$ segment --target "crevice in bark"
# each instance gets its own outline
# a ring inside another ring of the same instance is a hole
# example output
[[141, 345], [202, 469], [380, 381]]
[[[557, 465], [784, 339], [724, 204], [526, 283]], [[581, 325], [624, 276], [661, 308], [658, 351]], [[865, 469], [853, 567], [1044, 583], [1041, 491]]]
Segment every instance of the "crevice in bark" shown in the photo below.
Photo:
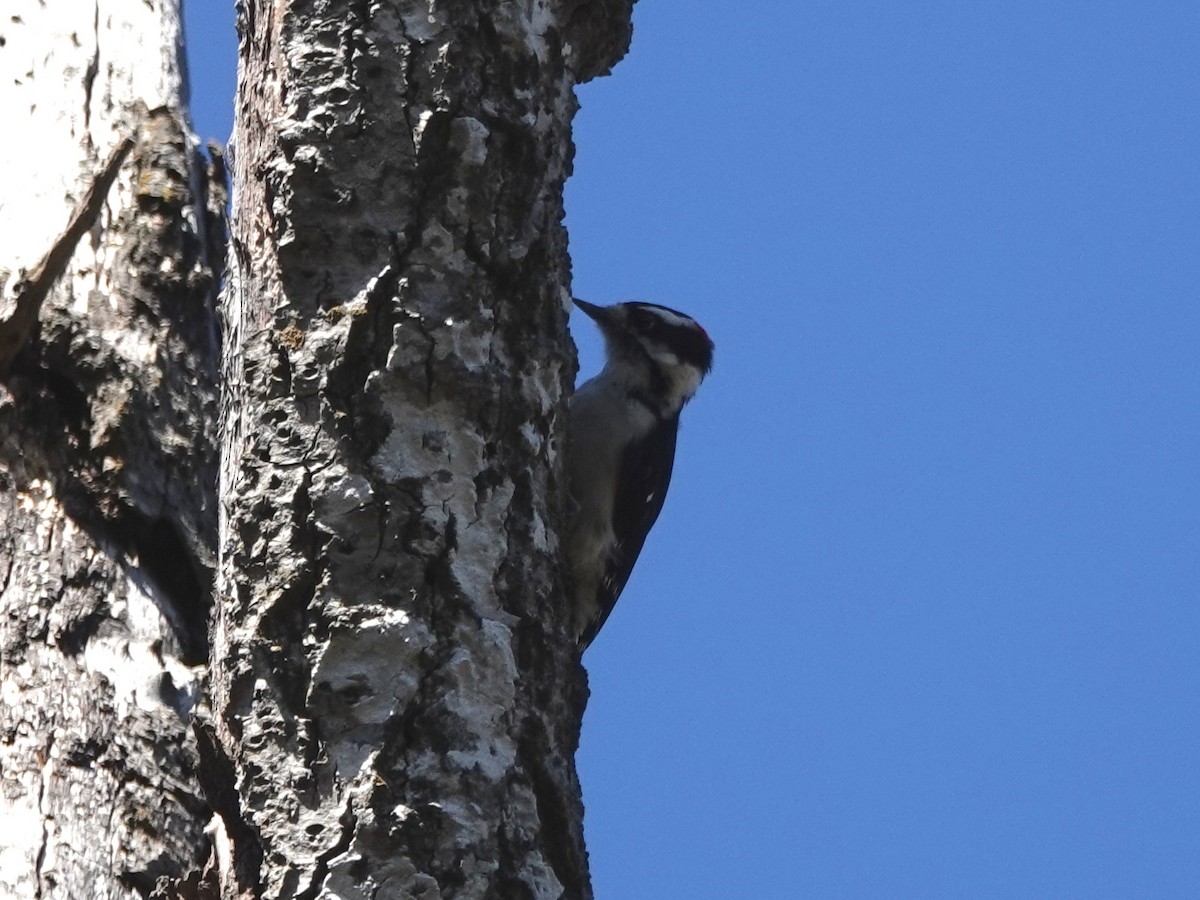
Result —
[[[497, 838], [502, 851], [499, 855], [499, 863], [494, 884], [491, 885], [485, 900], [536, 900], [536, 896], [530, 886], [521, 877], [513, 861], [522, 856], [529, 848], [525, 845], [514, 840], [508, 828], [502, 826], [498, 831]], [[579, 895], [564, 890], [561, 900], [577, 900]]]
[[[309, 494], [312, 475], [305, 469], [294, 493], [290, 514], [291, 546], [297, 550], [297, 560], [304, 560], [262, 616], [260, 628], [263, 640], [256, 642], [255, 650], [273, 686], [290, 737], [296, 737], [301, 725], [299, 718], [304, 713], [312, 672], [312, 662], [304, 650], [304, 638], [315, 628], [310, 615], [324, 569], [319, 561], [328, 558], [323, 549], [327, 539], [316, 527]], [[317, 753], [317, 741], [310, 741], [310, 753]]]
[[170, 608], [164, 611], [175, 632], [184, 665], [194, 666], [207, 663], [209, 654], [207, 629], [211, 603], [213, 572], [198, 561], [180, 534], [175, 522], [166, 517], [151, 518], [126, 505], [122, 505], [118, 515], [108, 520], [106, 534], [123, 549], [127, 560], [136, 560], [137, 569], [149, 578]]
[[354, 838], [357, 825], [357, 818], [353, 811], [353, 797], [347, 799], [346, 806], [338, 821], [342, 831], [335, 843], [317, 857], [314, 864], [312, 878], [307, 888], [295, 896], [297, 900], [315, 900], [320, 895], [331, 862], [349, 849]]
[[[157, 589], [151, 593], [173, 630], [181, 659], [188, 666], [208, 661], [207, 630], [213, 571], [202, 563], [183, 538], [175, 521], [163, 516], [150, 517], [113, 494], [110, 477], [100, 470], [103, 460], [93, 460], [80, 449], [90, 446], [92, 425], [87, 395], [70, 377], [44, 364], [25, 354], [10, 383], [22, 414], [17, 424], [23, 445], [36, 445], [39, 451], [25, 454], [26, 476], [51, 482], [65, 512], [91, 538], [96, 547], [112, 556], [116, 563], [134, 575], [144, 577]], [[59, 635], [58, 645], [68, 656], [80, 653], [108, 613], [98, 609], [68, 625]]]
[[347, 81], [350, 85], [359, 86], [360, 80], [357, 76], [356, 56], [366, 57], [367, 44], [365, 38], [371, 19], [371, 0], [353, 0], [347, 4], [348, 12], [342, 32], [343, 57], [341, 62], [348, 75]]
[[[224, 146], [211, 140], [206, 143], [207, 159], [204, 169], [206, 175], [201, 181], [204, 201], [203, 207], [206, 218], [205, 231], [207, 261], [214, 274], [214, 280], [218, 285], [223, 281], [226, 268], [226, 255], [228, 248], [229, 170]], [[216, 329], [216, 316], [212, 315], [210, 321], [213, 332], [214, 346], [219, 346], [219, 333]], [[217, 293], [214, 289], [211, 295], [210, 307], [215, 313], [215, 300]]]
[[296, 716], [304, 710], [311, 673], [311, 663], [304, 651], [303, 639], [307, 631], [308, 619], [307, 613], [312, 604], [319, 581], [319, 574], [313, 563], [301, 567], [280, 591], [277, 598], [263, 614], [261, 624], [262, 641], [256, 643], [255, 652], [260, 658], [261, 672], [267, 673], [280, 704], [280, 710], [289, 729], [289, 736], [295, 736]]
[[[15, 555], [13, 551], [11, 539], [3, 542], [4, 551], [3, 556], [7, 559], [8, 563], [4, 570], [3, 576], [0, 580], [0, 596], [8, 590], [11, 583], [11, 579], [15, 566]], [[0, 491], [6, 492], [12, 489], [11, 482], [7, 479], [0, 479]]]
[[55, 643], [62, 652], [68, 656], [76, 656], [83, 652], [89, 640], [94, 637], [102, 625], [109, 619], [110, 611], [105, 607], [97, 607], [89, 611], [83, 616], [67, 622], [57, 633]]
[[349, 440], [361, 458], [369, 459], [386, 438], [391, 428], [386, 416], [378, 407], [378, 402], [366, 389], [367, 380], [371, 373], [381, 368], [391, 345], [401, 266], [399, 245], [393, 240], [392, 259], [369, 284], [364, 296], [365, 308], [337, 306], [326, 311], [325, 316], [335, 322], [348, 314], [351, 318], [346, 334], [344, 350], [330, 366], [326, 380], [325, 395], [333, 412], [331, 419], [335, 434]]
[[42, 823], [41, 838], [39, 843], [35, 861], [35, 896], [38, 900], [42, 897], [43, 871], [46, 854], [50, 839], [50, 832], [49, 828], [52, 817], [51, 811], [46, 809], [45, 802], [46, 798], [47, 778], [45, 767], [52, 753], [55, 735], [52, 731], [47, 734], [45, 749], [38, 761], [41, 767], [38, 783], [38, 803], [37, 807]]
[[83, 110], [85, 138], [90, 146], [91, 140], [90, 132], [93, 95], [95, 82], [99, 72], [100, 45], [100, 2], [96, 0], [94, 5], [93, 24], [93, 38], [95, 42], [95, 49], [90, 57], [83, 77], [84, 97], [84, 106]]
[[[45, 473], [55, 484], [65, 511], [99, 548], [107, 550], [117, 563], [135, 578], [143, 577], [156, 588], [150, 594], [172, 627], [181, 661], [190, 666], [206, 663], [208, 658], [207, 632], [213, 572], [199, 561], [182, 538], [174, 521], [166, 517], [149, 517], [124, 502], [94, 492], [87, 487], [95, 478], [94, 473], [54, 469]], [[85, 619], [66, 632], [66, 643], [60, 638], [59, 645], [68, 655], [80, 653], [94, 632]], [[98, 610], [89, 618], [93, 626], [101, 623], [106, 615]]]
[[215, 730], [210, 722], [198, 717], [193, 721], [192, 730], [196, 740], [199, 759], [196, 774], [207, 803], [214, 813], [221, 818], [233, 852], [233, 869], [240, 892], [249, 892], [259, 885], [258, 878], [263, 857], [263, 849], [257, 833], [244, 816], [234, 766], [222, 748]]

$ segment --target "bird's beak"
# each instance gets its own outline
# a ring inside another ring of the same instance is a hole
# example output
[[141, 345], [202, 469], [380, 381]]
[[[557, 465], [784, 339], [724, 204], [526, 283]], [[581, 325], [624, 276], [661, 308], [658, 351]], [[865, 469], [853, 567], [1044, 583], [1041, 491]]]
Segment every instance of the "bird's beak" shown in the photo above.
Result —
[[574, 304], [593, 320], [602, 325], [607, 323], [609, 319], [608, 308], [593, 304], [577, 298], [573, 298]]

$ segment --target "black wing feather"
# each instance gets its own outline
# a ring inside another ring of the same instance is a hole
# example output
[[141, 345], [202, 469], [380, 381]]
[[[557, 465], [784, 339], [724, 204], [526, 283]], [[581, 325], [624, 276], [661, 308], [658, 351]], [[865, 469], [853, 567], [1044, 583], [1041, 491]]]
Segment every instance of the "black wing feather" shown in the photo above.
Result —
[[642, 440], [632, 444], [626, 449], [620, 464], [617, 500], [613, 513], [613, 530], [616, 540], [616, 551], [608, 563], [604, 578], [598, 589], [597, 604], [600, 612], [582, 635], [581, 644], [585, 649], [605, 623], [628, 580], [650, 530], [661, 512], [672, 472], [675, 452], [679, 418], [677, 413], [673, 418], [661, 420]]

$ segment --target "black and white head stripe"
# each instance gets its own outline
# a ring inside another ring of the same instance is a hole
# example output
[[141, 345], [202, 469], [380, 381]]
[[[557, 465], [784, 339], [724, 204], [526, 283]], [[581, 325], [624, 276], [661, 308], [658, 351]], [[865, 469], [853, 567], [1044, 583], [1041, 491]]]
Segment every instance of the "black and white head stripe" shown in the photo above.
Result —
[[572, 496], [578, 507], [568, 538], [568, 551], [575, 588], [571, 620], [581, 649], [587, 646], [606, 620], [627, 581], [650, 530], [659, 515], [671, 479], [680, 415], [713, 365], [713, 341], [693, 318], [670, 307], [637, 301], [601, 306], [576, 299], [574, 304], [598, 325], [605, 339], [605, 363], [601, 372], [580, 386], [571, 399], [566, 456]]
[[628, 312], [627, 325], [630, 331], [651, 342], [671, 351], [680, 361], [693, 366], [706, 374], [711, 370], [713, 358], [713, 343], [703, 328], [691, 317], [671, 308], [655, 304], [642, 302], [631, 302], [624, 305]]

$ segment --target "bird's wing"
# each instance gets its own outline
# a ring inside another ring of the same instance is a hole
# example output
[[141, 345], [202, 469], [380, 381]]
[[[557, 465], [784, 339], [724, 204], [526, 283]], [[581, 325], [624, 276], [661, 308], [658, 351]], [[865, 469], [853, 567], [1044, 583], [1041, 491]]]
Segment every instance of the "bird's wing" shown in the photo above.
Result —
[[618, 481], [612, 526], [616, 541], [614, 553], [607, 562], [604, 576], [598, 588], [597, 602], [598, 612], [581, 637], [581, 648], [587, 647], [606, 621], [628, 580], [650, 530], [661, 512], [672, 472], [678, 428], [678, 415], [669, 419], [661, 421], [641, 440], [630, 445], [625, 451], [619, 464]]

